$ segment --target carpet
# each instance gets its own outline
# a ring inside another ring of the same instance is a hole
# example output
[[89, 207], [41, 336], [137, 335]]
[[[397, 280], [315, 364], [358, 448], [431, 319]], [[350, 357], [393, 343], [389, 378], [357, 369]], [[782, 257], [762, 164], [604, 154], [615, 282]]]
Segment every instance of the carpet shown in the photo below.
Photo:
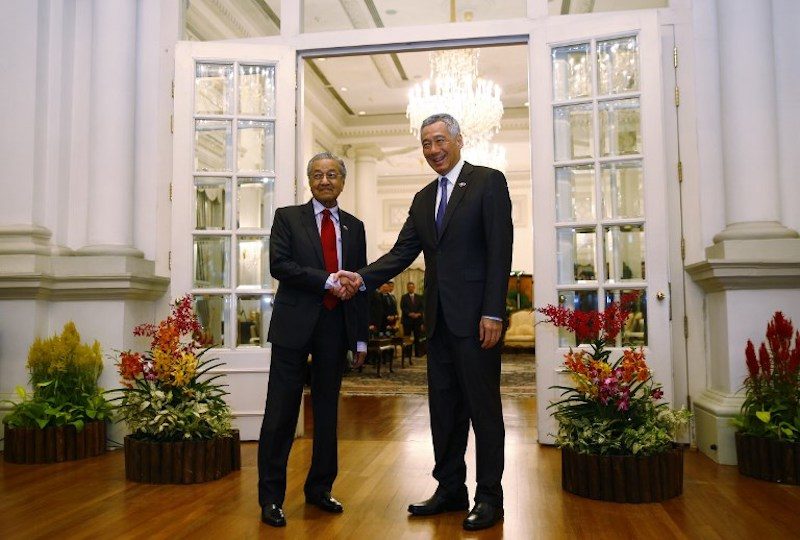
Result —
[[[399, 359], [395, 358], [393, 374], [388, 372], [388, 365], [384, 364], [381, 370], [381, 378], [377, 378], [375, 365], [366, 365], [361, 373], [353, 371], [344, 374], [341, 390], [341, 395], [397, 395], [410, 394], [427, 395], [426, 356], [413, 359], [413, 366], [406, 364], [406, 368], [401, 368]], [[503, 354], [501, 366], [501, 396], [526, 397], [535, 396], [535, 357], [531, 354]]]

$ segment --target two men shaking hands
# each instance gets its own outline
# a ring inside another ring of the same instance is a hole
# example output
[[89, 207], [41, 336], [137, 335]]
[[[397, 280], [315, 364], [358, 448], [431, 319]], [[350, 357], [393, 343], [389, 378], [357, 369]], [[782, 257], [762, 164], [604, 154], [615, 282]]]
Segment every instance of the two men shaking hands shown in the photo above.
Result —
[[511, 261], [513, 232], [510, 199], [506, 179], [500, 171], [466, 162], [460, 157], [463, 141], [457, 120], [447, 114], [435, 114], [422, 121], [420, 136], [422, 153], [437, 177], [416, 193], [395, 244], [386, 254], [367, 266], [364, 223], [338, 207], [336, 201], [344, 186], [346, 171], [344, 161], [329, 153], [318, 154], [308, 163], [307, 174], [313, 197], [309, 203], [277, 209], [270, 238], [270, 272], [280, 283], [275, 295], [268, 340], [272, 345], [267, 399], [259, 446], [259, 499], [262, 521], [275, 527], [287, 524], [282, 508], [286, 489], [286, 468], [298, 416], [306, 370], [310, 369], [314, 435], [312, 463], [304, 486], [306, 502], [330, 513], [343, 513], [343, 505], [330, 494], [338, 471], [336, 430], [338, 398], [347, 350], [354, 351], [357, 366], [364, 362], [368, 337], [368, 292], [408, 268], [422, 252], [425, 260], [424, 315], [426, 321], [428, 388], [437, 489], [428, 499], [407, 506], [411, 516], [429, 516], [447, 512], [465, 512], [470, 509], [465, 456], [470, 425], [475, 435], [477, 478], [473, 506], [462, 523], [465, 530], [490, 528], [503, 518], [504, 427], [500, 394], [500, 340]]

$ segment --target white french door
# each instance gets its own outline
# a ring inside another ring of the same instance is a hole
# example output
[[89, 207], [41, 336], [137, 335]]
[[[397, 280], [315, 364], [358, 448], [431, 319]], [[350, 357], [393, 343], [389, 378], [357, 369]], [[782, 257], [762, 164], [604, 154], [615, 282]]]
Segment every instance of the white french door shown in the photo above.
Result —
[[227, 398], [244, 440], [257, 439], [265, 402], [270, 353], [266, 339], [274, 290], [268, 266], [269, 235], [275, 208], [295, 203], [295, 53], [290, 47], [243, 44], [180, 42], [176, 49], [174, 117], [174, 156], [172, 185], [171, 292], [173, 297], [190, 292], [195, 297], [195, 309], [216, 346], [210, 353], [222, 360], [230, 394]]
[[[616, 359], [623, 346], [643, 346], [656, 380], [664, 386], [664, 400], [673, 400], [673, 381], [670, 339], [666, 170], [663, 125], [663, 93], [660, 32], [655, 10], [550, 20], [543, 32], [531, 35], [531, 101], [533, 184], [535, 305], [558, 304], [578, 310], [602, 310], [628, 290], [640, 293], [640, 298], [611, 358]], [[547, 408], [560, 394], [550, 386], [571, 384], [561, 368], [564, 354], [575, 342], [573, 335], [538, 323], [536, 333], [538, 430], [540, 442], [552, 443], [557, 428]]]

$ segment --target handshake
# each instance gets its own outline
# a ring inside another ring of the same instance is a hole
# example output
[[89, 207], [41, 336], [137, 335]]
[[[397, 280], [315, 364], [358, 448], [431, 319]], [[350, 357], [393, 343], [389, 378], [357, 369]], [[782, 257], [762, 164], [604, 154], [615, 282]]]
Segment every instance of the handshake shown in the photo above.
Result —
[[329, 291], [342, 300], [348, 300], [356, 294], [364, 284], [363, 280], [359, 274], [344, 270], [340, 270], [333, 275], [335, 280], [331, 289]]

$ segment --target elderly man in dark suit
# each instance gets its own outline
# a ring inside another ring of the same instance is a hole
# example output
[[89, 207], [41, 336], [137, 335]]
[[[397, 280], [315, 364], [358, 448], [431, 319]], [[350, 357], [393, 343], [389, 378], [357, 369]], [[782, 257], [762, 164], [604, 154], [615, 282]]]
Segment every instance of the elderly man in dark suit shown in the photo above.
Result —
[[341, 301], [337, 296], [342, 290], [334, 274], [341, 269], [355, 270], [367, 264], [364, 223], [337, 207], [337, 199], [344, 186], [346, 175], [345, 162], [329, 153], [315, 155], [308, 163], [307, 174], [313, 198], [305, 204], [277, 209], [275, 214], [270, 239], [270, 271], [279, 284], [274, 300], [268, 339], [272, 346], [268, 391], [258, 450], [258, 492], [262, 521], [273, 526], [283, 526], [287, 523], [282, 509], [286, 487], [286, 467], [294, 436], [310, 353], [311, 394], [314, 423], [313, 455], [304, 488], [306, 502], [331, 513], [342, 513], [342, 505], [330, 495], [337, 472], [337, 409], [340, 386], [348, 349], [355, 352], [356, 366], [362, 365], [366, 352], [367, 328], [365, 295], [359, 295], [351, 301]]
[[425, 261], [425, 315], [428, 339], [428, 391], [435, 464], [433, 475], [439, 486], [431, 498], [409, 506], [411, 515], [423, 516], [468, 509], [465, 454], [470, 422], [476, 437], [477, 486], [474, 506], [462, 524], [466, 530], [490, 528], [503, 517], [503, 496], [501, 482], [504, 465], [504, 428], [500, 395], [500, 340], [511, 261], [513, 231], [510, 199], [506, 179], [500, 171], [467, 163], [461, 157], [462, 138], [457, 121], [448, 114], [437, 114], [423, 121], [420, 134], [423, 154], [438, 177], [415, 195], [406, 221], [389, 253], [355, 274], [339, 273], [348, 290], [370, 289], [409, 266], [422, 250]]

